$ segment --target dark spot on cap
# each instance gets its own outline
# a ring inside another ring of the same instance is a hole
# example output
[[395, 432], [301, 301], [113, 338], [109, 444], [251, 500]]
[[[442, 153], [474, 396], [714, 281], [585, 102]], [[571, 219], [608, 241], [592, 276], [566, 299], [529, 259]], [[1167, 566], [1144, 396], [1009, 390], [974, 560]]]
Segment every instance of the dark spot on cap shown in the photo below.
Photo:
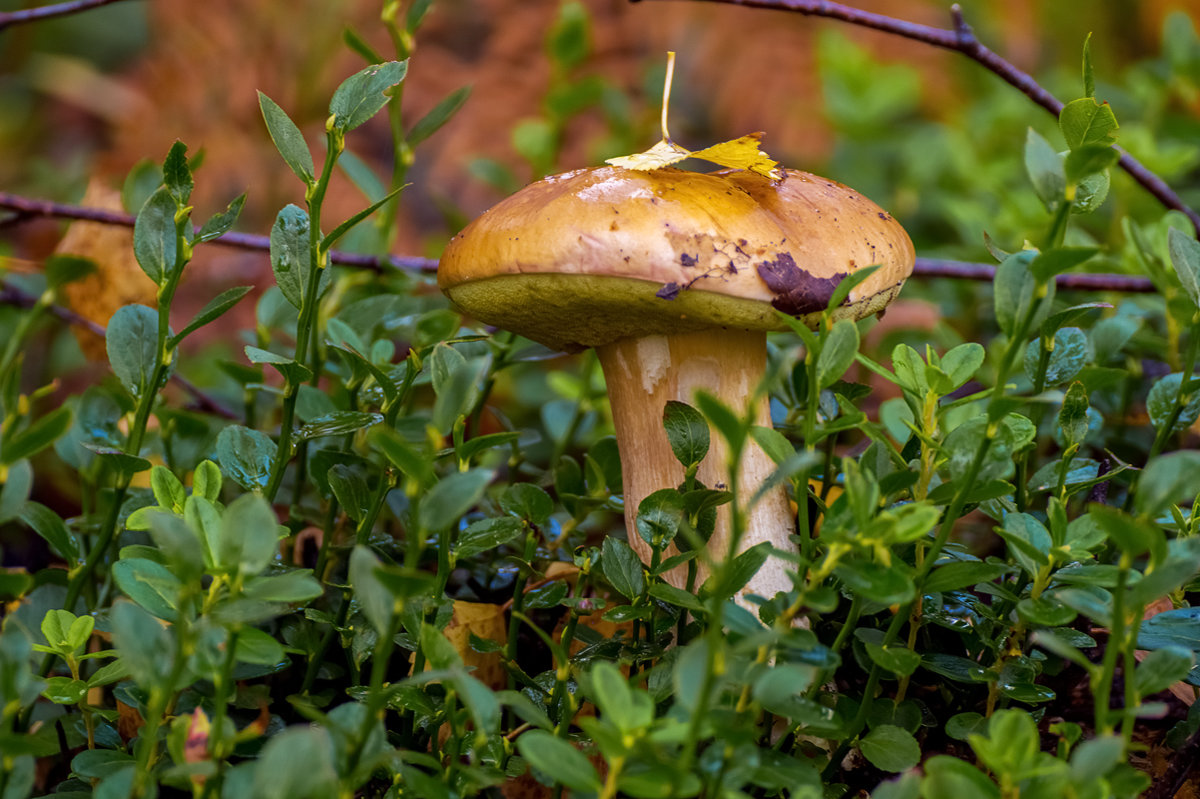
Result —
[[698, 262], [698, 255], [694, 256], [685, 253], [681, 253], [680, 260], [681, 265], [685, 267], [690, 267], [695, 266]]
[[879, 218], [886, 220], [889, 218], [887, 214], [883, 212], [879, 212], [878, 214]]
[[677, 297], [681, 289], [677, 283], [673, 282], [670, 282], [663, 285], [656, 293], [656, 297], [666, 300], [672, 300]]
[[827, 278], [818, 278], [799, 268], [790, 253], [779, 253], [775, 260], [763, 261], [757, 265], [757, 272], [769, 289], [777, 295], [772, 301], [772, 307], [796, 317], [824, 310], [837, 286], [849, 273], [839, 273]]

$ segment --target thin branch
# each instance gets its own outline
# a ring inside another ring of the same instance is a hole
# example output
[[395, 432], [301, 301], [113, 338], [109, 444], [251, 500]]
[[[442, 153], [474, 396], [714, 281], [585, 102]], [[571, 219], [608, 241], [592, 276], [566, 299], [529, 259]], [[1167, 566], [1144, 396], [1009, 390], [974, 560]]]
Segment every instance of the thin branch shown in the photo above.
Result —
[[0, 13], [0, 31], [13, 25], [32, 22], [75, 14], [93, 8], [110, 4], [119, 0], [72, 0], [68, 2]]
[[[0, 192], [0, 208], [15, 212], [12, 218], [0, 221], [0, 225], [41, 217], [81, 220], [119, 226], [132, 227], [136, 221], [134, 216], [123, 212], [57, 203], [4, 192]], [[389, 267], [399, 270], [431, 273], [436, 272], [437, 261], [433, 259], [399, 255], [375, 256], [331, 250], [329, 254], [331, 262], [380, 272]], [[268, 236], [231, 232], [212, 242], [233, 248], [257, 251], [269, 251], [270, 241]]]
[[[131, 227], [135, 218], [125, 213], [56, 203], [0, 192], [0, 208], [12, 210], [23, 220], [38, 216], [84, 220]], [[1115, 291], [1133, 293], [1151, 293], [1157, 290], [1147, 278], [1116, 274], [1081, 274], [1058, 275], [1056, 281], [1059, 288], [1086, 291]], [[374, 256], [330, 250], [330, 260], [335, 263], [382, 272], [386, 267], [425, 273], [437, 273], [437, 260], [403, 255]], [[928, 258], [917, 258], [914, 273], [915, 277], [928, 278], [939, 277], [991, 282], [996, 268], [990, 265]], [[212, 242], [241, 249], [269, 251], [269, 237], [238, 233], [228, 233]]]
[[[1056, 287], [1063, 290], [1092, 291], [1112, 291], [1126, 293], [1153, 293], [1158, 290], [1148, 278], [1129, 275], [1105, 273], [1073, 273], [1057, 275]], [[913, 275], [926, 278], [950, 278], [992, 282], [997, 268], [991, 265], [930, 258], [917, 258]]]
[[[1032, 77], [979, 42], [963, 18], [961, 9], [956, 3], [951, 10], [954, 29], [948, 30], [910, 22], [824, 0], [705, 0], [711, 2], [757, 8], [787, 11], [803, 15], [833, 19], [909, 39], [963, 54], [1019, 90], [1037, 104], [1057, 118], [1065, 105], [1044, 88]], [[1117, 164], [1165, 207], [1182, 212], [1192, 223], [1196, 231], [1200, 234], [1200, 213], [1188, 206], [1170, 186], [1126, 151], [1117, 146], [1120, 156]]]
[[[171, 380], [192, 397], [196, 408], [231, 420], [239, 420], [239, 416], [217, 400], [205, 393], [191, 382], [177, 373], [172, 373]], [[51, 304], [45, 307], [49, 313], [70, 325], [83, 328], [102, 338], [107, 334], [105, 327], [81, 315], [69, 308], [55, 304]], [[25, 308], [32, 308], [39, 298], [8, 281], [0, 281], [0, 303]]]

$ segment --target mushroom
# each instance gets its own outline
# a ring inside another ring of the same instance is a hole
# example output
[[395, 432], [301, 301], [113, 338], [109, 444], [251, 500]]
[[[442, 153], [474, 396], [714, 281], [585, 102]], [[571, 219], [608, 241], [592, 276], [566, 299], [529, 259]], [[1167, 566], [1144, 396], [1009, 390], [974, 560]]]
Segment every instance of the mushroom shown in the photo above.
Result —
[[[855, 288], [834, 316], [857, 319], [881, 311], [897, 294], [913, 267], [914, 250], [902, 226], [868, 199], [839, 183], [791, 169], [780, 182], [740, 169], [701, 173], [670, 169], [644, 171], [602, 166], [552, 176], [527, 186], [478, 217], [448, 244], [438, 268], [439, 286], [459, 308], [472, 317], [564, 351], [595, 347], [606, 379], [623, 470], [626, 530], [634, 531], [639, 502], [653, 491], [680, 485], [684, 477], [661, 424], [667, 400], [692, 401], [696, 389], [704, 389], [735, 410], [744, 409], [766, 370], [766, 331], [786, 329], [777, 309], [815, 326], [840, 281], [858, 268], [883, 265]], [[797, 522], [783, 487], [766, 494], [746, 515], [741, 551], [764, 541], [787, 550]], [[776, 466], [752, 441], [742, 452], [738, 496], [750, 497]], [[742, 591], [768, 597], [794, 588], [782, 561], [772, 557]], [[696, 477], [710, 487], [722, 487], [728, 478], [725, 443], [716, 436]], [[715, 560], [729, 552], [729, 514], [722, 512], [707, 547]], [[757, 424], [770, 426], [769, 401], [764, 395], [755, 408]], [[628, 542], [647, 563], [652, 548], [632, 531]], [[677, 569], [665, 576], [676, 587], [684, 587], [686, 569]]]

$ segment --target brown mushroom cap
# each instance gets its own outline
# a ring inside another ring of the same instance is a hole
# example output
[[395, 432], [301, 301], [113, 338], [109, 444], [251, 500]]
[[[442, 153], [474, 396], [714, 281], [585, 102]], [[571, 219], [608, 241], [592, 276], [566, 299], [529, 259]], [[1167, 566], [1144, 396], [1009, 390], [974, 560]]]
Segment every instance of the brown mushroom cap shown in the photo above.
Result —
[[775, 308], [814, 324], [841, 279], [860, 267], [883, 265], [855, 289], [836, 315], [858, 319], [881, 310], [898, 292], [913, 268], [914, 249], [902, 226], [870, 200], [840, 184], [803, 172], [788, 169], [787, 179], [779, 183], [740, 169], [704, 174], [673, 169], [644, 172], [609, 166], [564, 173], [533, 183], [482, 214], [449, 243], [438, 267], [439, 286], [457, 305], [473, 317], [558, 349], [573, 350], [606, 344], [621, 338], [722, 327], [751, 330], [784, 330]]

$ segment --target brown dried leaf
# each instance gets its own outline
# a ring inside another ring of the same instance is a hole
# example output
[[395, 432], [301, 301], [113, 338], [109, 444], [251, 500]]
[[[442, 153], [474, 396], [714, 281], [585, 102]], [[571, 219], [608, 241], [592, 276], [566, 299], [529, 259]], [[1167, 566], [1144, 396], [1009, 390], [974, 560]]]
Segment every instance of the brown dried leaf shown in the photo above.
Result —
[[[85, 221], [72, 222], [56, 249], [56, 254], [88, 258], [96, 264], [96, 270], [81, 280], [67, 284], [62, 291], [66, 304], [79, 314], [100, 325], [105, 325], [116, 310], [127, 304], [138, 303], [152, 306], [156, 305], [156, 287], [137, 264], [133, 254], [131, 228]], [[122, 210], [120, 194], [98, 179], [93, 179], [89, 184], [82, 202], [84, 206], [115, 211]], [[88, 360], [106, 361], [107, 355], [103, 339], [90, 332], [76, 327], [73, 331]]]

